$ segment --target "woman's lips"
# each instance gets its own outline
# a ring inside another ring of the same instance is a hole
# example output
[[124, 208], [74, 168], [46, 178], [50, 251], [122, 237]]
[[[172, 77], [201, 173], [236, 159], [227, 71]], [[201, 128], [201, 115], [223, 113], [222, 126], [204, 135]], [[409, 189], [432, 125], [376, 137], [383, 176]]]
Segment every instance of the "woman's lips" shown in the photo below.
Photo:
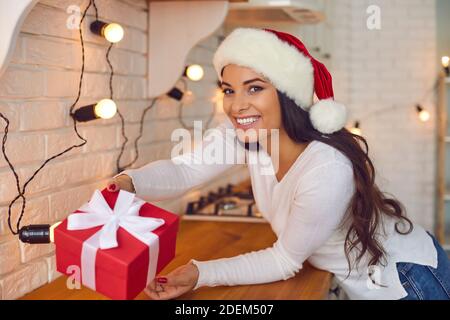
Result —
[[236, 128], [242, 129], [245, 130], [253, 127], [257, 125], [259, 122], [261, 118], [261, 116], [251, 116], [258, 119], [257, 120], [247, 124], [239, 124], [235, 118], [234, 121], [235, 119]]

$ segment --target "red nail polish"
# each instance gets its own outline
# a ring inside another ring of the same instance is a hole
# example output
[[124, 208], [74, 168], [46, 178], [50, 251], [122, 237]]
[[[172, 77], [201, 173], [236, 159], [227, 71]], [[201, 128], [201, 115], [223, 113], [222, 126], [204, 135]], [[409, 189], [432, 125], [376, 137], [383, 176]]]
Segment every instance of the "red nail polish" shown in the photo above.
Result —
[[115, 191], [116, 189], [116, 185], [114, 184], [110, 184], [109, 188], [111, 191]]
[[157, 280], [157, 282], [162, 283], [167, 283], [167, 278], [165, 277], [158, 277]]

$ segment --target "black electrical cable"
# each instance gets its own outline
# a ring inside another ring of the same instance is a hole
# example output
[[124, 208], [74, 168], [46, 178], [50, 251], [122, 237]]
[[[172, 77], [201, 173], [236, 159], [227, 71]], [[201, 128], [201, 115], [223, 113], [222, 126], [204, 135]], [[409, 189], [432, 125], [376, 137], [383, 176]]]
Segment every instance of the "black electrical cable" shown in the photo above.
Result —
[[91, 2], [95, 10], [95, 16], [97, 22], [99, 20], [98, 15], [98, 9], [95, 3], [95, 0], [91, 0]]
[[[123, 115], [117, 107], [117, 112], [120, 118], [121, 126], [121, 132], [123, 140], [119, 154], [116, 160], [116, 167], [117, 173], [119, 173], [132, 165], [137, 161], [139, 154], [138, 146], [138, 142], [142, 136], [143, 130], [144, 119], [147, 111], [153, 107], [156, 101], [156, 97], [152, 102], [150, 106], [146, 107], [143, 111], [140, 122], [140, 133], [138, 137], [134, 140], [135, 156], [131, 162], [124, 166], [120, 166], [120, 160], [123, 154], [126, 145], [129, 140], [125, 132], [125, 119]], [[110, 69], [109, 87], [110, 93], [110, 99], [113, 100], [114, 94], [112, 83], [113, 78], [114, 74], [114, 69], [110, 60], [109, 55], [114, 43], [111, 43], [107, 51], [106, 55], [106, 59]], [[96, 16], [98, 21], [98, 16], [96, 11]], [[95, 1], [93, 1], [93, 2], [95, 7]]]
[[[82, 30], [82, 24], [91, 5], [94, 7], [96, 20], [98, 20], [98, 9], [95, 3], [95, 0], [91, 0], [85, 9], [79, 24], [79, 31], [82, 55], [82, 61], [80, 77], [77, 96], [74, 102], [70, 107], [69, 112], [73, 122], [73, 127], [76, 134], [83, 142], [79, 144], [75, 144], [61, 152], [45, 160], [44, 162], [25, 183], [21, 190], [20, 185], [20, 180], [15, 168], [10, 161], [6, 153], [6, 147], [7, 137], [9, 130], [9, 119], [0, 112], [0, 116], [6, 123], [4, 134], [2, 141], [2, 151], [3, 155], [15, 177], [18, 194], [11, 202], [8, 207], [8, 226], [14, 236], [19, 234], [20, 224], [24, 214], [26, 206], [26, 201], [25, 194], [27, 185], [32, 181], [39, 171], [43, 169], [48, 162], [70, 151], [75, 148], [81, 147], [87, 143], [87, 140], [79, 134], [73, 111], [80, 98], [85, 66], [85, 52], [83, 35]], [[125, 120], [118, 107], [117, 112], [121, 120], [121, 132], [124, 139], [116, 164], [118, 173], [134, 164], [137, 160], [139, 156], [138, 142], [143, 134], [143, 126], [146, 113], [155, 105], [157, 98], [155, 98], [149, 106], [144, 109], [140, 121], [140, 129], [138, 137], [134, 140], [135, 155], [134, 159], [128, 164], [122, 167], [120, 165], [120, 160], [128, 139], [125, 133]], [[22, 206], [20, 214], [16, 224], [16, 230], [12, 227], [11, 216], [12, 216], [11, 209], [15, 202], [21, 198], [22, 200]], [[109, 81], [110, 99], [113, 100], [113, 89], [112, 82], [114, 74], [114, 70], [109, 57], [113, 44], [112, 42], [106, 53], [106, 59], [111, 71]], [[215, 107], [213, 112], [207, 122], [207, 128], [216, 113]], [[185, 128], [188, 128], [183, 121], [180, 108], [179, 115], [180, 121]], [[187, 89], [187, 85], [184, 79], [182, 79]]]
[[[182, 109], [183, 103], [181, 99], [179, 106], [178, 104], [178, 119], [184, 128], [190, 130], [194, 128], [194, 126], [189, 126], [184, 122], [182, 112], [183, 107]], [[216, 106], [214, 102], [213, 105], [213, 110], [208, 119], [206, 123], [205, 131], [207, 129], [208, 129], [210, 124], [216, 113]], [[183, 82], [184, 86], [183, 90], [184, 94], [186, 94], [187, 88], [187, 81], [183, 78], [179, 79]]]
[[[128, 138], [125, 133], [125, 121], [124, 117], [120, 111], [118, 107], [117, 110], [117, 114], [119, 115], [121, 123], [121, 133], [124, 140], [122, 146], [121, 150], [118, 157], [117, 158], [116, 163], [117, 172], [118, 174], [121, 170], [120, 163], [120, 159], [123, 153], [124, 148], [127, 142], [128, 142]], [[113, 90], [112, 81], [114, 73], [114, 70], [109, 57], [109, 54], [114, 43], [111, 43], [107, 51], [106, 55], [106, 59], [110, 69], [109, 85], [110, 95], [110, 99], [113, 100]]]
[[[135, 155], [134, 159], [129, 163], [121, 168], [119, 164], [120, 160], [120, 159], [123, 154], [126, 143], [128, 139], [122, 143], [121, 150], [118, 158], [117, 159], [117, 173], [119, 173], [125, 169], [133, 165], [137, 160], [139, 155], [138, 142], [142, 136], [143, 134], [143, 129], [144, 119], [147, 112], [149, 110], [153, 107], [157, 100], [156, 97], [149, 106], [145, 108], [141, 116], [140, 125], [140, 129], [138, 137], [134, 140]], [[124, 135], [123, 126], [123, 121], [122, 124], [122, 132]]]
[[[390, 106], [389, 106], [374, 110], [370, 111], [362, 116], [357, 118], [360, 126], [362, 121], [363, 120], [367, 120], [365, 119], [370, 118], [375, 115], [380, 114], [396, 109], [402, 109], [411, 108], [410, 104], [405, 107], [404, 105], [392, 105]], [[436, 78], [431, 87], [427, 90], [421, 99], [420, 98], [421, 103], [418, 103], [420, 106], [422, 102], [424, 102], [428, 98], [430, 94], [433, 94], [433, 99], [435, 98], [437, 89], [439, 84], [439, 78]], [[415, 109], [416, 107], [417, 103], [414, 107]]]
[[[120, 118], [121, 124], [121, 133], [123, 138], [123, 141], [119, 155], [117, 158], [116, 163], [117, 173], [119, 173], [125, 169], [133, 165], [137, 161], [139, 154], [138, 146], [138, 142], [142, 136], [143, 132], [144, 119], [147, 112], [149, 110], [153, 107], [157, 99], [155, 98], [149, 106], [144, 109], [140, 121], [140, 133], [138, 137], [134, 140], [135, 156], [131, 162], [124, 166], [120, 166], [120, 160], [123, 154], [126, 145], [129, 140], [125, 133], [125, 120], [121, 112], [117, 108], [117, 112]], [[110, 99], [113, 100], [113, 91], [112, 80], [114, 72], [113, 67], [110, 61], [109, 56], [110, 51], [113, 45], [112, 42], [109, 48], [106, 55], [106, 59], [111, 70], [109, 83], [110, 95]]]
[[[9, 120], [0, 111], [0, 116], [6, 123], [4, 134], [2, 141], [2, 151], [3, 155], [15, 177], [18, 194], [10, 203], [8, 207], [8, 226], [12, 233], [15, 235], [19, 234], [20, 227], [20, 223], [23, 217], [26, 206], [26, 201], [25, 194], [27, 185], [32, 181], [39, 171], [45, 167], [50, 161], [66, 153], [75, 148], [81, 147], [87, 143], [87, 140], [78, 133], [77, 123], [72, 116], [74, 130], [77, 135], [83, 142], [79, 144], [75, 144], [61, 152], [45, 160], [44, 162], [25, 183], [21, 190], [20, 185], [20, 180], [14, 166], [11, 163], [6, 153], [6, 145], [9, 128]], [[82, 63], [79, 83], [77, 96], [70, 108], [70, 114], [73, 115], [73, 110], [80, 98], [83, 78], [84, 73], [85, 59], [84, 43], [82, 29], [82, 24], [89, 8], [93, 3], [96, 10], [95, 2], [91, 0], [84, 11], [79, 26], [79, 31], [82, 53]], [[20, 197], [22, 200], [22, 206], [20, 214], [16, 224], [16, 230], [14, 230], [11, 220], [11, 209], [14, 204]]]

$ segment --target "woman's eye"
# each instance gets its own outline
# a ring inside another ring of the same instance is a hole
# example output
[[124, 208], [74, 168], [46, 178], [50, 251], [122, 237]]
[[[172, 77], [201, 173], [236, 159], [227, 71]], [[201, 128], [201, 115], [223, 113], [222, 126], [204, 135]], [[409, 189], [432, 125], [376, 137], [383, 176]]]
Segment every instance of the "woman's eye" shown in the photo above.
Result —
[[[250, 86], [250, 91], [253, 92], [261, 91], [264, 88], [257, 86], [252, 86], [251, 88]], [[230, 94], [229, 93], [228, 89], [229, 90], [233, 91], [231, 89], [225, 88], [227, 89], [223, 89], [222, 92], [226, 95]], [[251, 91], [253, 90], [251, 89], [257, 89], [255, 90]]]
[[227, 94], [227, 90], [231, 90], [227, 88], [225, 89], [223, 89], [222, 91], [226, 96]]
[[264, 88], [257, 86], [252, 86], [250, 89], [250, 90], [254, 88], [258, 89], [255, 91], [260, 91]]

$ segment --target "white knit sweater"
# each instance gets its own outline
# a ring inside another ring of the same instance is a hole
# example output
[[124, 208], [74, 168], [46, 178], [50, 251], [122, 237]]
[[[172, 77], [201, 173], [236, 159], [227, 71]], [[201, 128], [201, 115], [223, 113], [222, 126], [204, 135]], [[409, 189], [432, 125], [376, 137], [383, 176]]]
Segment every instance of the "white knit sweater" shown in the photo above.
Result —
[[[207, 261], [190, 260], [199, 268], [199, 280], [194, 290], [202, 286], [235, 285], [265, 283], [292, 278], [301, 268], [306, 259], [317, 268], [332, 272], [350, 299], [398, 299], [408, 295], [400, 282], [396, 268], [396, 261], [417, 263], [437, 268], [437, 252], [430, 237], [420, 225], [415, 224], [412, 232], [407, 235], [399, 235], [394, 229], [395, 221], [391, 218], [384, 218], [385, 233], [379, 232], [378, 236], [387, 253], [387, 265], [367, 268], [367, 256], [350, 274], [347, 279], [348, 267], [344, 251], [344, 241], [347, 228], [345, 224], [341, 224], [354, 191], [353, 169], [350, 160], [338, 150], [320, 141], [312, 141], [296, 160], [281, 181], [277, 181], [272, 160], [263, 148], [259, 152], [260, 161], [248, 163], [253, 192], [258, 209], [270, 224], [278, 239], [271, 247], [235, 256]], [[208, 164], [191, 161], [200, 155], [198, 147], [192, 152], [177, 156], [172, 159], [151, 162], [141, 168], [125, 170], [117, 175], [126, 174], [131, 177], [138, 197], [148, 201], [157, 201], [174, 198], [224, 172], [234, 164]], [[214, 139], [202, 144], [203, 149], [211, 143], [225, 144], [225, 151], [230, 152], [234, 148], [243, 148], [235, 143], [236, 136], [231, 122], [227, 119], [216, 128], [225, 134], [223, 139]], [[245, 156], [254, 155], [257, 151], [244, 151]], [[267, 174], [267, 167], [267, 162], [273, 174]]]

